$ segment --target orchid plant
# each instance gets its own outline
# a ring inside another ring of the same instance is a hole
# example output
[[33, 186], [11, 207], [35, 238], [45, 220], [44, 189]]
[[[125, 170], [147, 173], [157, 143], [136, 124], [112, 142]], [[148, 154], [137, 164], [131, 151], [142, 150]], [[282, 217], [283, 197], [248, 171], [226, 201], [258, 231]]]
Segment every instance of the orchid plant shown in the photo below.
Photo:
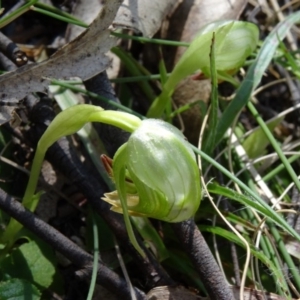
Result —
[[[100, 122], [116, 126], [132, 133], [127, 143], [121, 146], [114, 156], [112, 169], [117, 191], [106, 195], [103, 199], [113, 205], [113, 211], [123, 213], [125, 223], [131, 242], [141, 255], [145, 255], [135, 238], [128, 214], [155, 218], [171, 222], [179, 222], [192, 217], [198, 209], [201, 198], [201, 192], [198, 167], [195, 156], [189, 145], [180, 131], [171, 125], [161, 120], [142, 120], [125, 112], [104, 110], [96, 106], [83, 104], [71, 107], [59, 113], [47, 129], [39, 141], [33, 162], [30, 179], [23, 200], [23, 205], [32, 211], [36, 209], [37, 201], [32, 201], [39, 198], [39, 194], [34, 195], [40, 170], [47, 149], [60, 138], [77, 132], [86, 122]], [[21, 224], [12, 219], [2, 239], [3, 244], [9, 236], [13, 235], [21, 228]], [[131, 190], [126, 182], [126, 172], [131, 180]]]
[[[38, 143], [27, 188], [23, 200], [23, 204], [27, 209], [34, 211], [37, 205], [40, 194], [35, 194], [36, 187], [39, 174], [45, 154], [48, 148], [61, 137], [75, 133], [88, 122], [100, 122], [116, 126], [131, 133], [130, 140], [119, 148], [110, 165], [105, 157], [104, 161], [111, 177], [115, 183], [116, 191], [104, 195], [103, 199], [112, 205], [112, 210], [123, 214], [129, 237], [136, 250], [144, 257], [144, 252], [136, 240], [130, 221], [129, 215], [154, 218], [169, 222], [179, 222], [193, 217], [200, 205], [201, 197], [200, 175], [195, 156], [190, 145], [179, 130], [170, 124], [160, 120], [152, 119], [141, 120], [137, 117], [127, 113], [118, 111], [106, 111], [99, 107], [85, 104], [70, 107], [58, 114], [43, 135]], [[148, 113], [150, 117], [160, 115], [165, 106], [164, 97], [170, 97], [174, 89], [182, 78], [200, 69], [206, 76], [210, 77], [209, 54], [212, 36], [215, 32], [215, 55], [216, 69], [219, 79], [230, 80], [229, 72], [240, 67], [246, 58], [256, 47], [258, 36], [258, 31], [255, 25], [249, 23], [228, 21], [211, 24], [202, 30], [187, 50], [164, 85], [162, 93], [154, 102]], [[11, 239], [23, 226], [12, 218], [0, 242], [4, 244], [12, 243]]]

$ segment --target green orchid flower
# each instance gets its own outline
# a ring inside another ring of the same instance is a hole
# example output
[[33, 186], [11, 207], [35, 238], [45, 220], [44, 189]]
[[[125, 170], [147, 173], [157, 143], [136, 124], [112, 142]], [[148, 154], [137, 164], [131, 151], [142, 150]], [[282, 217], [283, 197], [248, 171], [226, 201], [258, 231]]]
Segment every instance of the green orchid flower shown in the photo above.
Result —
[[180, 222], [188, 219], [194, 216], [200, 204], [201, 198], [201, 191], [199, 170], [196, 161], [195, 156], [188, 143], [181, 132], [173, 126], [163, 121], [154, 119], [143, 120], [136, 130], [132, 133], [127, 143], [119, 148], [114, 157], [112, 165], [112, 169], [107, 168], [115, 182], [117, 190], [111, 193], [106, 193], [103, 200], [111, 204], [113, 211], [124, 214], [124, 218], [131, 241], [140, 254], [144, 256], [144, 253], [136, 241], [131, 225], [128, 214], [135, 216], [150, 217], [169, 222]]
[[[113, 177], [116, 183], [117, 191], [111, 193], [107, 193], [103, 199], [112, 205], [112, 210], [116, 212], [123, 213], [125, 209], [131, 215], [155, 218], [161, 220], [169, 222], [178, 222], [186, 220], [192, 217], [198, 209], [201, 198], [201, 193], [199, 173], [194, 154], [181, 132], [177, 128], [161, 120], [149, 119], [143, 121], [139, 127], [132, 134], [127, 143], [122, 146], [117, 152], [114, 157], [113, 164]], [[126, 209], [123, 208], [122, 203], [126, 203]], [[133, 189], [132, 184], [133, 183], [136, 190]]]

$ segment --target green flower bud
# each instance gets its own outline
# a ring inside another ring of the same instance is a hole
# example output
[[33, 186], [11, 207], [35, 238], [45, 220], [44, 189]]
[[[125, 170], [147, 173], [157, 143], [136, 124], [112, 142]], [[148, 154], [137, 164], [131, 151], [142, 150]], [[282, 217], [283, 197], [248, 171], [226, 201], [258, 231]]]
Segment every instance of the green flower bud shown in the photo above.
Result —
[[[115, 155], [113, 162], [113, 176], [116, 183], [117, 192], [105, 194], [104, 200], [113, 205], [112, 210], [118, 212], [122, 213], [124, 209], [120, 200], [125, 200], [128, 214], [154, 218], [170, 222], [179, 222], [191, 218], [196, 212], [199, 206], [201, 198], [200, 175], [195, 156], [188, 143], [181, 132], [173, 126], [161, 120], [149, 119], [142, 121], [141, 125], [132, 133], [127, 143], [120, 148]], [[133, 191], [132, 182], [136, 190], [135, 194], [127, 193]]]

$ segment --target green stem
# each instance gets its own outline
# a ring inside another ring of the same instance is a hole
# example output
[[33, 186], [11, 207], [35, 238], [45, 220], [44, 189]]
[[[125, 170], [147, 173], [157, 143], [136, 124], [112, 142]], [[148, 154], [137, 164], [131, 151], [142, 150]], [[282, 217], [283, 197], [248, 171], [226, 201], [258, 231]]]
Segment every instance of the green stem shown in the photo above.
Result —
[[299, 191], [300, 191], [300, 182], [295, 172], [291, 166], [288, 160], [282, 151], [276, 140], [273, 136], [271, 132], [263, 120], [260, 116], [253, 104], [250, 102], [248, 102], [247, 106], [255, 118], [267, 137], [283, 164], [284, 164], [285, 168], [294, 182]]
[[[145, 75], [137, 76], [125, 77], [121, 77], [113, 79], [110, 79], [111, 82], [116, 83], [127, 83], [143, 81], [158, 80], [162, 79], [160, 74], [153, 74], [151, 75]], [[168, 76], [170, 76], [170, 73], [165, 74]]]
[[[141, 65], [130, 55], [125, 51], [118, 47], [112, 47], [111, 52], [117, 55], [120, 59], [126, 68], [132, 76], [139, 76], [145, 74], [145, 72], [148, 73], [148, 71], [142, 69]], [[148, 81], [139, 81], [138, 84], [150, 102], [152, 102], [155, 98], [155, 94], [153, 89]]]
[[0, 28], [4, 27], [5, 26], [13, 21], [20, 16], [32, 8], [30, 7], [35, 4], [38, 0], [33, 0], [31, 1], [30, 1], [24, 5], [7, 16], [1, 19], [0, 20]]
[[[276, 175], [283, 170], [285, 170], [285, 167], [283, 163], [273, 169], [261, 179], [266, 182], [273, 178]], [[291, 163], [299, 159], [300, 154], [296, 154], [296, 155], [291, 156], [288, 160], [289, 163]]]
[[[84, 28], [88, 28], [90, 26], [72, 15], [57, 8], [47, 4], [38, 2], [38, 3], [35, 4], [34, 9], [35, 10], [38, 8], [42, 10], [41, 12], [44, 13], [44, 11], [51, 12], [53, 13], [53, 17], [56, 18], [57, 15], [66, 17], [64, 18], [66, 19], [62, 21], [64, 21], [75, 24]], [[68, 21], [71, 20], [73, 21]], [[76, 22], [71, 22], [74, 21]]]
[[111, 32], [111, 36], [112, 35], [119, 38], [126, 39], [135, 40], [141, 42], [146, 42], [155, 44], [173, 46], [177, 47], [181, 46], [185, 47], [189, 47], [190, 43], [189, 43], [174, 41], [159, 39], [155, 39], [144, 37], [140, 37], [124, 34], [116, 32]]
[[34, 6], [30, 9], [32, 10], [39, 13], [43, 14], [61, 21], [71, 24], [77, 25], [84, 28], [87, 28], [86, 24], [79, 20], [75, 20], [74, 18], [70, 18], [66, 16], [58, 14], [59, 13], [49, 11], [41, 8], [35, 7]]
[[108, 124], [122, 129], [126, 131], [131, 133], [140, 125], [141, 121], [139, 118], [135, 117], [134, 116], [124, 112], [120, 112], [109, 110], [105, 110], [107, 111], [98, 112], [94, 114], [92, 114], [87, 122], [98, 122]]
[[89, 288], [88, 297], [87, 295], [87, 300], [92, 300], [94, 291], [95, 289], [96, 282], [98, 269], [99, 251], [99, 241], [98, 228], [94, 212], [90, 208], [90, 212], [92, 216], [93, 228], [94, 249], [93, 266], [92, 276]]
[[[102, 96], [92, 92], [86, 90], [77, 86], [76, 86], [70, 82], [68, 82], [60, 80], [50, 79], [50, 83], [54, 85], [57, 85], [71, 90], [77, 92], [85, 94], [90, 97], [93, 98], [103, 101], [109, 104], [117, 109], [119, 109], [125, 112], [135, 115], [140, 118], [142, 119], [145, 117], [125, 106], [112, 100], [110, 100]], [[78, 84], [82, 84], [82, 82], [78, 82]]]
[[[34, 195], [36, 188], [41, 167], [45, 156], [45, 152], [38, 148], [37, 149], [34, 158], [28, 184], [23, 198], [23, 204], [29, 211], [34, 211], [39, 201], [33, 201]], [[7, 227], [1, 238], [3, 243], [8, 243], [8, 249], [14, 242], [14, 238], [18, 232], [22, 229], [23, 225], [15, 220], [16, 219], [11, 218]]]

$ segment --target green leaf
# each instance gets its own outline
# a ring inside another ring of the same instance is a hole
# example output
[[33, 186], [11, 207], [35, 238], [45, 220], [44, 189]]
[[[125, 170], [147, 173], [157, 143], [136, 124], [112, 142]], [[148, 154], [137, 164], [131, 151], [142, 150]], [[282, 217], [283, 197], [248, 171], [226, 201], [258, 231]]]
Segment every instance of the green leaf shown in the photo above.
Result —
[[[245, 140], [243, 143], [243, 146], [248, 156], [248, 157], [253, 159], [258, 157], [264, 154], [264, 151], [266, 148], [270, 143], [269, 139], [268, 139], [263, 130], [261, 127], [257, 127]], [[272, 132], [276, 126], [285, 118], [283, 117], [279, 118], [277, 118], [267, 124], [268, 127]]]
[[0, 283], [0, 299], [3, 300], [22, 300], [26, 299], [35, 300], [39, 300], [41, 295], [39, 291], [36, 286], [25, 280], [18, 279], [14, 278]]
[[55, 267], [52, 261], [47, 258], [53, 253], [49, 253], [49, 247], [40, 247], [35, 241], [31, 241], [24, 244], [12, 251], [11, 255], [7, 256], [1, 263], [1, 271], [12, 278], [18, 278], [28, 280], [28, 281], [37, 285], [42, 289], [49, 287], [52, 283], [55, 272]]

